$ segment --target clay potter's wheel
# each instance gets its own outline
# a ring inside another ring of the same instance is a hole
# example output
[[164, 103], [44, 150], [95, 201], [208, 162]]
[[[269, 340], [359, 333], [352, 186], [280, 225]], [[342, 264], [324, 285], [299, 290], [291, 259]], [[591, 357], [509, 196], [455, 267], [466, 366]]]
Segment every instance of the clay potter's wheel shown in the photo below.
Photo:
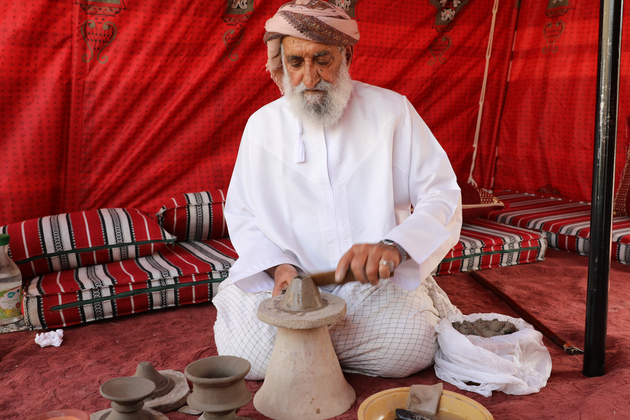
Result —
[[276, 340], [263, 385], [254, 397], [254, 407], [263, 414], [274, 419], [300, 420], [315, 420], [331, 418], [343, 413], [351, 407], [356, 397], [354, 390], [345, 380], [331, 341], [327, 326], [343, 318], [346, 312], [346, 305], [343, 299], [327, 293], [320, 293], [310, 277], [295, 277], [283, 295], [267, 299], [260, 303], [257, 314], [258, 318], [264, 322], [278, 327]]
[[320, 292], [309, 277], [296, 277], [292, 281], [284, 294], [265, 300], [259, 305], [257, 315], [260, 320], [268, 324], [289, 329], [308, 329], [331, 325], [346, 315], [346, 304], [343, 299], [334, 295]]

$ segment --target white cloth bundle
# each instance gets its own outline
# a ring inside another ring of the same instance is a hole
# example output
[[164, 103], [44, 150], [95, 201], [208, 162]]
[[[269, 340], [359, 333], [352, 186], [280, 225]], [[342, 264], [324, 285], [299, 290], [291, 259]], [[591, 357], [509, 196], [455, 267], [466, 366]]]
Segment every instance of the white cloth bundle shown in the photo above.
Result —
[[35, 342], [42, 347], [51, 346], [59, 347], [61, 345], [63, 336], [63, 330], [57, 328], [57, 330], [44, 333], [36, 334]]

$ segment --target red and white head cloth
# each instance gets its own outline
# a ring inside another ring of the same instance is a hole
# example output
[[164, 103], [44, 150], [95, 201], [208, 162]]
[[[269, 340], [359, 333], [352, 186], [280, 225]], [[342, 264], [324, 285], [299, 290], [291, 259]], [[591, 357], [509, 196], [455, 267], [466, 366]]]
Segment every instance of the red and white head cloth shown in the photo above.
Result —
[[359, 40], [359, 34], [357, 22], [353, 20], [339, 7], [322, 0], [294, 0], [280, 7], [277, 13], [266, 22], [264, 40], [268, 48], [268, 59], [266, 67], [269, 72], [278, 69], [281, 65], [280, 48], [282, 38], [287, 35], [323, 44], [342, 46], [355, 45]]

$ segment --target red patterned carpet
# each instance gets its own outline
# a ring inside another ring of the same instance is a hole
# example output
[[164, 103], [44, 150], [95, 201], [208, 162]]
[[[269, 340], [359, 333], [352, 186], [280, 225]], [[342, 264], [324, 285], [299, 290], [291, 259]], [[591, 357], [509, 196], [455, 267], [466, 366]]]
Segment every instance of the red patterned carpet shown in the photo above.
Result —
[[[217, 354], [212, 333], [215, 311], [211, 303], [141, 314], [65, 329], [64, 343], [59, 347], [40, 348], [34, 341], [36, 332], [18, 332], [0, 335], [0, 382], [3, 388], [0, 403], [0, 417], [4, 419], [26, 419], [42, 412], [64, 408], [76, 408], [92, 413], [108, 408], [110, 403], [99, 395], [99, 385], [112, 378], [133, 375], [139, 361], [150, 361], [159, 370], [171, 369], [181, 371], [190, 363], [201, 358]], [[460, 390], [450, 384], [444, 383], [444, 389], [461, 393], [483, 404], [497, 420], [542, 419], [630, 419], [630, 402], [627, 397], [630, 378], [630, 335], [626, 332], [630, 319], [630, 268], [613, 262], [610, 286], [606, 373], [603, 377], [587, 378], [582, 373], [583, 356], [568, 356], [549, 340], [544, 339], [553, 360], [552, 374], [546, 387], [536, 394], [517, 396], [495, 393], [489, 398]], [[527, 309], [565, 340], [582, 349], [583, 345], [588, 258], [550, 249], [544, 262], [484, 271], [483, 275]], [[463, 313], [496, 312], [518, 317], [509, 307], [464, 273], [439, 277], [438, 281]], [[359, 405], [372, 394], [386, 389], [417, 384], [432, 384], [440, 381], [430, 368], [405, 379], [370, 378], [360, 375], [347, 375], [348, 382], [356, 389], [357, 399], [351, 410], [336, 418], [342, 420], [356, 419]], [[242, 416], [265, 419], [250, 403], [237, 412]], [[174, 420], [192, 420], [198, 417], [172, 411], [167, 417]], [[246, 382], [249, 389], [255, 393], [263, 382]]]

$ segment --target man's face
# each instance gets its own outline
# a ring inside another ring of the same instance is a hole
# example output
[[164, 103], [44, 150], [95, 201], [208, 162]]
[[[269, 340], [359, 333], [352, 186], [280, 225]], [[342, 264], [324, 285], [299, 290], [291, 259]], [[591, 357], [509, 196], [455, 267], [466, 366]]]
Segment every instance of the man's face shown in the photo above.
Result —
[[288, 36], [283, 39], [282, 44], [284, 71], [283, 83], [284, 91], [290, 102], [293, 110], [300, 119], [313, 121], [318, 125], [329, 126], [333, 125], [339, 120], [348, 101], [352, 89], [348, 72], [348, 65], [352, 57], [352, 48], [347, 46], [345, 54], [336, 46], [325, 45], [298, 38]]
[[320, 44], [310, 41], [294, 37], [288, 36], [282, 39], [282, 43], [284, 54], [284, 61], [289, 78], [291, 86], [295, 88], [302, 83], [307, 90], [304, 93], [304, 97], [308, 102], [313, 101], [318, 102], [326, 92], [316, 88], [317, 84], [322, 81], [335, 85], [339, 74], [339, 70], [343, 61], [342, 54], [338, 47], [329, 45]]

